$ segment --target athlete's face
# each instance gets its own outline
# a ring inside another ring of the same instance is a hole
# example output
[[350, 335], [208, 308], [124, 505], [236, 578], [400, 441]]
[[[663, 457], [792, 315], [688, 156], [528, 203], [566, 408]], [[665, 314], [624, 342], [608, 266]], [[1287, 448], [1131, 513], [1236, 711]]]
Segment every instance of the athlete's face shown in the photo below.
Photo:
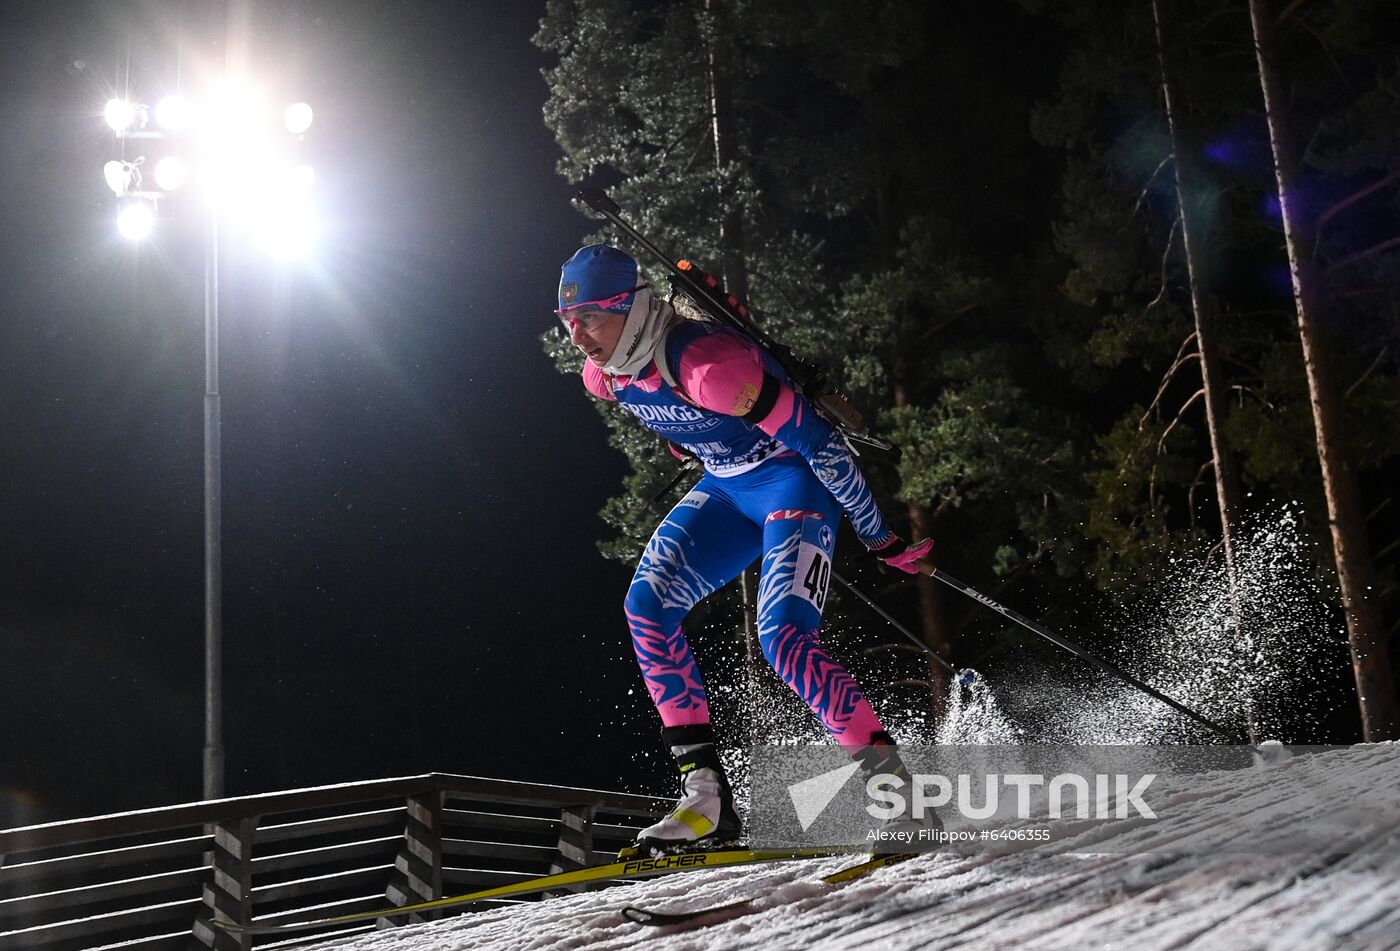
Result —
[[571, 342], [592, 362], [599, 367], [605, 367], [615, 353], [628, 315], [604, 311], [568, 312], [562, 317], [569, 331]]

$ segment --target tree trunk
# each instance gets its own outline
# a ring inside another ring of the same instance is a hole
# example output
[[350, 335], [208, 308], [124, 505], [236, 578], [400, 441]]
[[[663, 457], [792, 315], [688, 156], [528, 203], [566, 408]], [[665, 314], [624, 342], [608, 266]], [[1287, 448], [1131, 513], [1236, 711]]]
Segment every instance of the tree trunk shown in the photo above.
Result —
[[[715, 197], [719, 207], [727, 207], [724, 195], [718, 193], [724, 171], [736, 160], [737, 150], [732, 99], [724, 66], [717, 57], [713, 43], [708, 51], [708, 74], [711, 103], [717, 193]], [[730, 206], [720, 220], [720, 246], [723, 254], [722, 275], [728, 292], [746, 301], [748, 297], [747, 273], [743, 258], [744, 239], [742, 218], [737, 209]], [[717, 35], [726, 35], [726, 11], [722, 2], [706, 0], [706, 9], [715, 19]]]
[[1202, 196], [1191, 158], [1194, 150], [1185, 144], [1180, 118], [1176, 113], [1166, 65], [1164, 37], [1157, 0], [1152, 0], [1163, 100], [1174, 158], [1175, 184], [1182, 223], [1182, 235], [1192, 311], [1195, 323], [1206, 415], [1214, 469], [1223, 545], [1231, 589], [1235, 591], [1234, 550], [1234, 529], [1239, 510], [1239, 488], [1232, 457], [1224, 442], [1223, 428], [1226, 387], [1219, 368], [1215, 329], [1204, 287], [1204, 271], [1200, 264], [1200, 255], [1205, 243], [1198, 224], [1195, 202]]
[[[913, 576], [918, 595], [921, 637], [940, 657], [952, 659], [953, 648], [946, 617], [946, 611], [942, 585], [929, 576], [920, 574]], [[929, 673], [928, 678], [931, 688], [931, 706], [937, 721], [946, 714], [951, 682], [949, 672], [929, 657], [928, 662]], [[916, 542], [932, 536], [931, 516], [926, 506], [910, 503], [908, 509], [912, 528], [910, 542]], [[908, 405], [907, 391], [903, 382], [905, 371], [902, 366], [897, 366], [893, 400], [897, 408]]]
[[1334, 377], [1329, 340], [1319, 320], [1322, 301], [1318, 275], [1310, 255], [1314, 246], [1313, 222], [1296, 197], [1298, 176], [1296, 154], [1285, 110], [1285, 94], [1278, 70], [1271, 15], [1265, 0], [1249, 0], [1259, 74], [1272, 148], [1299, 329], [1310, 394], [1339, 587], [1346, 621], [1365, 741], [1395, 739], [1400, 731], [1386, 632], [1375, 590], [1375, 575], [1357, 479], [1348, 462], [1343, 429], [1343, 399]]
[[[922, 638], [940, 657], [952, 658], [953, 649], [948, 630], [943, 586], [929, 576], [921, 574], [915, 576], [920, 614], [920, 631]], [[931, 704], [937, 722], [946, 715], [951, 687], [951, 676], [946, 669], [931, 658], [927, 658], [929, 682], [931, 686]], [[911, 504], [908, 508], [912, 526], [911, 541], [916, 542], [931, 536], [930, 513], [925, 506]]]
[[[1205, 273], [1199, 261], [1206, 242], [1199, 228], [1196, 203], [1203, 193], [1193, 160], [1195, 148], [1185, 142], [1188, 137], [1182, 128], [1182, 118], [1176, 109], [1167, 67], [1165, 38], [1158, 0], [1151, 0], [1164, 108], [1171, 142], [1183, 246], [1191, 305], [1195, 325], [1204, 405], [1211, 450], [1221, 528], [1221, 545], [1224, 556], [1235, 637], [1245, 641], [1244, 655], [1252, 670], [1254, 651], [1250, 648], [1251, 634], [1243, 628], [1236, 567], [1235, 524], [1240, 512], [1238, 483], [1233, 458], [1224, 440], [1224, 410], [1227, 388], [1220, 370], [1211, 302], [1204, 291]], [[1248, 732], [1251, 743], [1257, 742], [1253, 692], [1246, 699]]]
[[[724, 67], [717, 55], [715, 42], [707, 50], [707, 65], [717, 190], [723, 171], [734, 161], [737, 150], [734, 133], [733, 107]], [[757, 710], [760, 679], [767, 666], [758, 637], [757, 613], [758, 569], [751, 565], [741, 576], [740, 585], [751, 710]], [[747, 270], [743, 252], [742, 220], [736, 211], [730, 211], [721, 217], [719, 241], [722, 252], [720, 275], [727, 291], [747, 301]], [[725, 35], [726, 11], [722, 2], [706, 0], [705, 11], [714, 17], [717, 37]], [[750, 722], [750, 741], [755, 745], [761, 742], [756, 722]], [[723, 195], [715, 194], [716, 201], [723, 205]]]

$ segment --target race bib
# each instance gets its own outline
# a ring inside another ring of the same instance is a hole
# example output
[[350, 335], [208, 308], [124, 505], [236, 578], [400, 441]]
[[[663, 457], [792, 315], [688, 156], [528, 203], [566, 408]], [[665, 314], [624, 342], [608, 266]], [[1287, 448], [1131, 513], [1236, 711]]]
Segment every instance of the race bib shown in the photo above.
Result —
[[816, 518], [805, 518], [803, 524], [793, 584], [793, 593], [812, 604], [819, 611], [824, 611], [831, 575], [831, 553], [834, 546], [834, 532], [824, 521]]

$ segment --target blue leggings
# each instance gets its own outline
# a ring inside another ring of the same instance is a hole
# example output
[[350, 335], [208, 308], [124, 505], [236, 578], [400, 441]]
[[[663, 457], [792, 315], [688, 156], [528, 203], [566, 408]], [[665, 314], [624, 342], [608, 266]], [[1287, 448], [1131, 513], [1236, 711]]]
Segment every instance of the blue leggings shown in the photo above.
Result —
[[883, 728], [855, 679], [820, 646], [818, 636], [830, 578], [831, 560], [843, 510], [800, 455], [786, 452], [747, 472], [722, 479], [707, 473], [656, 529], [640, 560], [624, 606], [645, 685], [666, 727], [711, 722], [703, 679], [682, 629], [682, 620], [695, 604], [733, 579], [761, 554], [762, 560], [757, 620], [759, 641], [766, 658], [783, 680], [807, 703], [842, 746], [867, 746]]

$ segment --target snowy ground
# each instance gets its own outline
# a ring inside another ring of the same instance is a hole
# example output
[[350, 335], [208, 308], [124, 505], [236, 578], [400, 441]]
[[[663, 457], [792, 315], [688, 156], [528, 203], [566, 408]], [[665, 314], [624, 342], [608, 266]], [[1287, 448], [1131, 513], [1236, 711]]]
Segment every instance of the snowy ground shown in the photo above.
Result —
[[[1200, 805], [1192, 820], [1171, 831], [1155, 827], [1152, 836], [1174, 835], [1182, 851], [1133, 852], [1130, 845], [1144, 834], [1143, 820], [1123, 820], [1080, 834], [1068, 821], [1057, 826], [1056, 836], [1084, 846], [1081, 854], [930, 854], [835, 890], [813, 881], [849, 859], [680, 874], [574, 896], [462, 915], [441, 922], [340, 938], [314, 947], [374, 951], [454, 951], [458, 949], [628, 948], [643, 942], [657, 951], [746, 948], [1115, 949], [1400, 949], [1400, 744], [1377, 744], [1297, 758], [1263, 768], [1172, 779], [1171, 791]], [[1334, 827], [1336, 847], [1327, 854], [1261, 855], [1213, 850], [1215, 832], [1211, 812], [1236, 814], [1243, 803], [1271, 826], [1294, 821]], [[758, 895], [751, 910], [704, 925], [652, 930], [625, 921], [617, 910], [627, 904], [675, 910], [704, 907]], [[1336, 800], [1292, 793], [1338, 777], [1346, 777]]]

